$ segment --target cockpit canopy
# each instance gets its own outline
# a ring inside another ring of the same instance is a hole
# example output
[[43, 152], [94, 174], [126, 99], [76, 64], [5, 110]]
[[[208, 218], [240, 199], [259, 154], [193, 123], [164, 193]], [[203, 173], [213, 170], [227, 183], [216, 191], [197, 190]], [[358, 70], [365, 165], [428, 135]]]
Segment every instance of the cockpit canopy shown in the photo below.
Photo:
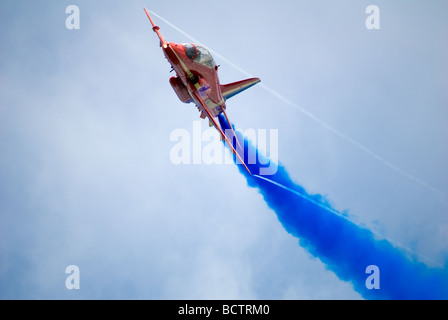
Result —
[[189, 43], [187, 44], [183, 44], [184, 47], [187, 55], [189, 58], [201, 64], [210, 68], [214, 68], [216, 65], [214, 60], [210, 53], [207, 49], [202, 46], [196, 45]]

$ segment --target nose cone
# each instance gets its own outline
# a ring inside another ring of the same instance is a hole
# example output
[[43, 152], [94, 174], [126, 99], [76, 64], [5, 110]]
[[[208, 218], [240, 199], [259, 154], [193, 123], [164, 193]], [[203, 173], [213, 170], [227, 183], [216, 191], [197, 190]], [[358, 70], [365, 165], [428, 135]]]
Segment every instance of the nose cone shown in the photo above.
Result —
[[168, 60], [173, 64], [177, 64], [179, 63], [179, 59], [183, 60], [183, 58], [185, 55], [185, 51], [182, 45], [172, 42], [166, 42], [162, 47], [165, 55]]
[[181, 44], [175, 43], [173, 42], [169, 42], [168, 45], [178, 54], [185, 54], [185, 50], [183, 45]]

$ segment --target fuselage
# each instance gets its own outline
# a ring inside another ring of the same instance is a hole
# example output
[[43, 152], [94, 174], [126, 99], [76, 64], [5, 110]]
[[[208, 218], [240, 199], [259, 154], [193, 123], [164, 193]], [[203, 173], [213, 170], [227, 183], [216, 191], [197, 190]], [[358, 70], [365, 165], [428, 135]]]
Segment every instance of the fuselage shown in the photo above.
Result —
[[217, 66], [208, 50], [201, 46], [192, 44], [179, 44], [171, 42], [163, 44], [162, 48], [165, 56], [176, 73], [176, 75], [181, 81], [193, 101], [200, 107], [200, 103], [196, 99], [192, 93], [195, 92], [199, 95], [214, 117], [220, 114], [226, 108], [225, 101], [222, 95], [220, 85], [218, 74], [218, 66]]
[[[208, 118], [210, 125], [215, 127], [232, 152], [243, 165], [249, 173], [251, 172], [233, 145], [233, 139], [236, 135], [225, 110], [226, 109], [225, 100], [243, 91], [259, 82], [260, 78], [251, 78], [227, 84], [221, 86], [218, 77], [218, 67], [207, 49], [201, 46], [193, 44], [179, 44], [171, 42], [166, 42], [147, 10], [144, 9], [154, 31], [160, 39], [160, 44], [167, 59], [176, 73], [176, 77], [170, 77], [170, 83], [180, 100], [185, 103], [194, 102], [201, 113], [201, 118]], [[225, 119], [231, 128], [232, 136], [230, 136], [223, 131], [220, 124], [215, 118], [223, 112]], [[237, 139], [238, 148], [242, 149]]]

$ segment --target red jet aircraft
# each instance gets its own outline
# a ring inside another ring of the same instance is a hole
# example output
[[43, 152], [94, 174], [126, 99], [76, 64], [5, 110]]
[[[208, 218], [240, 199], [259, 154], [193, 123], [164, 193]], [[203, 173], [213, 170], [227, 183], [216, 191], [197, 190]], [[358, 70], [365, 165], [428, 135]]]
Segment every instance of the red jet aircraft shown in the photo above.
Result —
[[[260, 82], [260, 78], [252, 78], [224, 85], [220, 84], [218, 76], [218, 67], [214, 61], [209, 51], [202, 46], [190, 43], [186, 44], [179, 44], [165, 41], [165, 40], [159, 31], [160, 27], [156, 26], [146, 9], [144, 9], [155, 32], [158, 36], [165, 56], [176, 73], [176, 77], [171, 77], [169, 81], [180, 100], [185, 103], [194, 102], [201, 113], [200, 117], [203, 119], [208, 118], [210, 125], [215, 127], [246, 169], [250, 173], [248, 168], [235, 149], [231, 142], [231, 140], [224, 132], [215, 118], [220, 114], [223, 113], [230, 127], [231, 125], [226, 112], [225, 100], [239, 93]], [[233, 135], [241, 149], [241, 147], [232, 128]]]

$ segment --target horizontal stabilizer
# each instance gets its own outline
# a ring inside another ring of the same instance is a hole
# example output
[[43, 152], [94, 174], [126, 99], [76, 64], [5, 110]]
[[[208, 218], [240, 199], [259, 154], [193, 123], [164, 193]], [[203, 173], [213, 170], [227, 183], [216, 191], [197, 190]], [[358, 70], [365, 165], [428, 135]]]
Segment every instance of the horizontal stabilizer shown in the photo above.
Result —
[[259, 78], [252, 78], [244, 80], [243, 80], [223, 85], [221, 85], [221, 92], [224, 99], [226, 99], [230, 98], [243, 91], [253, 86], [261, 81]]

